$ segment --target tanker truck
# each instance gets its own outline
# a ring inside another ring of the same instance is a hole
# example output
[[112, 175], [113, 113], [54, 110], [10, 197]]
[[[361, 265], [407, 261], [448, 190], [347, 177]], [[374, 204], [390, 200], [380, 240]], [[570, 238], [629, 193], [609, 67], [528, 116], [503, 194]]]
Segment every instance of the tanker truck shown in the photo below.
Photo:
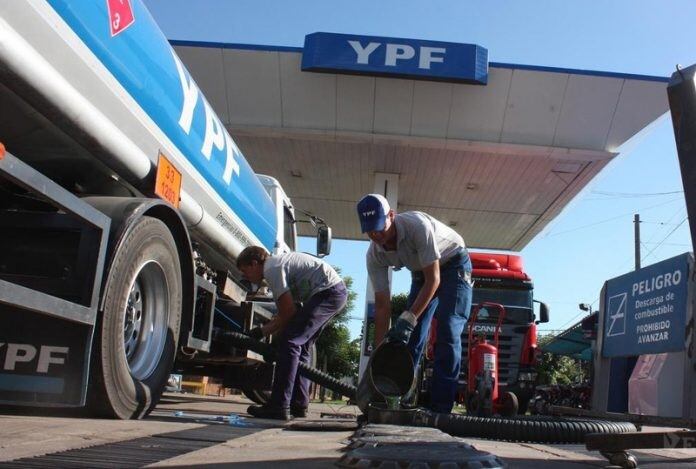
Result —
[[[242, 332], [270, 318], [273, 311], [264, 303], [245, 301], [249, 287], [235, 267], [235, 258], [246, 245], [261, 245], [273, 253], [295, 249], [295, 210], [276, 180], [256, 174], [140, 0], [71, 1], [67, 0], [1, 1], [0, 7], [0, 406], [83, 407], [90, 414], [124, 419], [143, 417], [155, 407], [172, 371], [215, 375], [261, 400], [271, 369], [260, 356], [226, 342], [229, 330]], [[331, 231], [318, 217], [308, 217], [317, 228], [318, 256], [329, 253]]]

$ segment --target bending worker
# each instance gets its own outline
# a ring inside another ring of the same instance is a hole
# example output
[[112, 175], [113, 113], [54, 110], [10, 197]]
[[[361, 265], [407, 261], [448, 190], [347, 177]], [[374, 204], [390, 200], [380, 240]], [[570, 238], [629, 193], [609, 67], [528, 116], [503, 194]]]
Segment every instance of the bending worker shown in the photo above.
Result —
[[[366, 257], [367, 271], [375, 293], [375, 344], [380, 344], [386, 335], [388, 340], [407, 344], [416, 364], [418, 364], [428, 337], [428, 333], [433, 315], [437, 320], [435, 354], [430, 407], [433, 411], [448, 413], [452, 409], [457, 389], [461, 358], [461, 336], [468, 317], [471, 305], [472, 287], [471, 275], [472, 265], [462, 237], [449, 227], [424, 212], [413, 211], [395, 214], [384, 197], [378, 194], [368, 194], [358, 202], [357, 209], [363, 233], [367, 233], [371, 241]], [[387, 332], [391, 314], [391, 298], [387, 268], [391, 266], [397, 269], [405, 266], [411, 271], [412, 281], [406, 310], [399, 317], [391, 329]]]
[[[309, 363], [311, 345], [316, 341], [324, 325], [346, 305], [347, 293], [345, 284], [332, 267], [321, 260], [305, 253], [289, 253], [272, 256], [262, 247], [252, 246], [242, 250], [236, 264], [247, 280], [258, 285], [264, 278], [271, 290], [279, 312], [267, 324], [250, 330], [249, 335], [258, 340], [268, 335], [279, 334], [278, 355], [274, 376], [274, 381], [270, 400], [265, 406], [249, 406], [248, 413], [254, 417], [287, 420], [292, 417], [306, 417], [309, 400], [309, 381], [298, 373], [299, 362]], [[302, 308], [296, 308], [295, 302], [303, 302]]]

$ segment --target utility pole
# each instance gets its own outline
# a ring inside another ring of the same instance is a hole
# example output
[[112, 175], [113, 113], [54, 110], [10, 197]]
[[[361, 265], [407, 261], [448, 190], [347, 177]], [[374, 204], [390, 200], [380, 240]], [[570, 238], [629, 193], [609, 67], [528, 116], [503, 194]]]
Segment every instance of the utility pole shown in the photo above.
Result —
[[634, 214], [634, 244], [635, 244], [634, 248], [635, 254], [634, 252], [635, 258], [635, 270], [639, 270], [641, 267], [641, 260], [640, 237], [640, 218], [639, 214]]

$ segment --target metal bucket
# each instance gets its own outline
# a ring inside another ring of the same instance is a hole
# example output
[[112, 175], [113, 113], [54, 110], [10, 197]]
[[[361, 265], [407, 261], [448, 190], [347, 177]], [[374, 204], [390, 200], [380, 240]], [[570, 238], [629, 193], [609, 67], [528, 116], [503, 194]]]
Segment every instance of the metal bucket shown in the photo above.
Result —
[[358, 407], [366, 416], [370, 403], [386, 402], [389, 406], [397, 406], [400, 401], [412, 388], [415, 378], [415, 369], [413, 359], [406, 345], [398, 343], [384, 341], [373, 351], [367, 366], [358, 386], [356, 399]]

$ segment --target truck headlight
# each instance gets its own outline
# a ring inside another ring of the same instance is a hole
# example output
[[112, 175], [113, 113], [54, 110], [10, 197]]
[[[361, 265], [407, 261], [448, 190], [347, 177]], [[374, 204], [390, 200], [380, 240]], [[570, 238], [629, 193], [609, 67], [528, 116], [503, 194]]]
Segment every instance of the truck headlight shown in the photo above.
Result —
[[533, 372], [520, 372], [518, 376], [518, 380], [523, 381], [535, 381], [537, 377], [537, 373]]

